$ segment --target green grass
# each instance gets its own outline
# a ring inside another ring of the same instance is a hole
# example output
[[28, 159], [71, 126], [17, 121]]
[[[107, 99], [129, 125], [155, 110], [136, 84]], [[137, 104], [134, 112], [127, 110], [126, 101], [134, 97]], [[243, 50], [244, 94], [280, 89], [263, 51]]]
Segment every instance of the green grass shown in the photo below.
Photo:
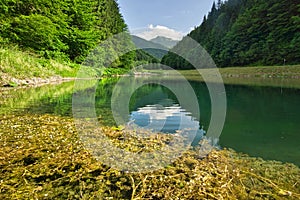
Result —
[[[224, 77], [251, 77], [272, 78], [300, 78], [300, 65], [296, 65], [292, 66], [268, 66], [248, 67], [239, 67], [219, 68], [220, 74]], [[188, 70], [186, 71], [180, 71], [184, 74], [188, 75], [192, 73], [196, 70]], [[213, 70], [209, 69], [201, 69], [201, 71], [211, 72]]]
[[[270, 66], [248, 67], [237, 67], [221, 68], [217, 68], [222, 77], [222, 81], [226, 84], [249, 85], [262, 86], [283, 87], [296, 88], [300, 88], [300, 65], [295, 65], [291, 66]], [[200, 81], [204, 80], [200, 74], [205, 75], [208, 81], [216, 81], [216, 69], [200, 69], [200, 73], [197, 70], [180, 70], [179, 72], [183, 75], [189, 80]], [[151, 70], [147, 72], [158, 73], [162, 73], [167, 74], [171, 76], [175, 75], [174, 71], [155, 70]]]
[[35, 54], [31, 52], [27, 51], [21, 51], [18, 47], [14, 46], [15, 47], [0, 47], [0, 73], [4, 74], [8, 76], [16, 78], [21, 79], [36, 77], [46, 78], [52, 76], [59, 75], [63, 77], [72, 77], [76, 76], [77, 69], [78, 67], [74, 65], [72, 67], [66, 63], [61, 63], [54, 60], [42, 58]]
[[35, 77], [44, 78], [48, 78], [53, 76], [70, 77], [77, 77], [79, 69], [81, 69], [81, 74], [78, 75], [80, 76], [84, 75], [86, 78], [97, 77], [101, 74], [105, 76], [112, 76], [126, 73], [129, 69], [117, 68], [107, 68], [103, 71], [99, 70], [73, 63], [69, 62], [61, 62], [56, 60], [44, 58], [32, 52], [19, 49], [17, 46], [12, 46], [10, 47], [6, 46], [4, 47], [0, 47], [0, 85], [8, 84], [12, 86], [18, 85], [12, 81], [12, 78], [21, 79], [29, 79]]
[[98, 73], [94, 69], [77, 64], [68, 62], [61, 62], [51, 59], [47, 59], [40, 56], [32, 52], [28, 51], [24, 51], [15, 46], [10, 47], [6, 46], [4, 47], [0, 47], [0, 85], [4, 85], [7, 84], [13, 86], [19, 85], [13, 81], [13, 78], [21, 80], [34, 78], [35, 77], [42, 78], [46, 79], [54, 76], [67, 77], [76, 77], [78, 70], [83, 67], [86, 75], [87, 73], [89, 77], [96, 77]]

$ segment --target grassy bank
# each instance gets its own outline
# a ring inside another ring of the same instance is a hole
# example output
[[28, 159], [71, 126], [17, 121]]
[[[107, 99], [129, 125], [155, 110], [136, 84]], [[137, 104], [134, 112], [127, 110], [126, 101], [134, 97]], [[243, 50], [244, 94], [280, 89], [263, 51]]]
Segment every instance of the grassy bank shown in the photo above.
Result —
[[[12, 47], [0, 47], [0, 85], [9, 84], [14, 85], [14, 79], [24, 80], [29, 79], [36, 77], [45, 79], [56, 76], [65, 77], [76, 77], [78, 71], [80, 66], [73, 63], [61, 62], [54, 60], [50, 59], [46, 59], [28, 51], [21, 51], [18, 47], [14, 46]], [[91, 76], [95, 75], [95, 71], [91, 69], [86, 69], [87, 73], [91, 74]]]
[[[292, 164], [284, 164], [279, 162], [263, 160], [236, 153], [230, 150], [214, 150], [207, 156], [201, 157], [198, 150], [194, 151], [189, 151], [165, 168], [152, 172], [131, 174], [116, 170], [96, 161], [88, 150], [84, 148], [79, 139], [72, 119], [47, 115], [31, 115], [21, 116], [7, 115], [1, 116], [0, 137], [0, 181], [0, 199], [7, 199], [180, 199], [295, 199], [300, 198], [300, 169]], [[150, 151], [166, 144], [163, 139], [159, 141], [157, 137], [152, 137], [142, 140], [138, 138], [131, 138], [129, 133], [124, 138], [120, 129], [102, 128], [103, 132], [108, 136], [113, 144], [126, 150], [136, 152], [138, 147], [142, 151]]]
[[[300, 65], [295, 65], [293, 66], [270, 66], [248, 67], [239, 67], [221, 68], [217, 68], [221, 75], [225, 84], [251, 85], [262, 86], [287, 87], [300, 88]], [[203, 81], [203, 77], [195, 70], [181, 70], [180, 73], [190, 80]], [[215, 69], [200, 69], [201, 74], [205, 75], [209, 81], [210, 80], [214, 81], [216, 76]], [[172, 76], [176, 73], [171, 71], [157, 70], [146, 71], [148, 72], [164, 74]]]
[[[61, 62], [49, 59], [46, 59], [28, 51], [23, 51], [16, 47], [0, 47], [0, 85], [4, 85], [6, 84], [14, 86], [18, 85], [14, 79], [24, 80], [34, 78], [34, 77], [45, 78], [44, 79], [55, 76], [66, 77], [76, 77], [78, 71], [81, 66], [71, 63]], [[253, 85], [262, 86], [289, 87], [300, 88], [300, 65], [294, 66], [276, 66], [244, 67], [218, 68], [225, 84]], [[196, 70], [183, 70], [179, 72], [190, 80], [203, 81], [203, 79]], [[117, 69], [108, 69], [102, 72], [104, 76], [112, 76], [116, 74], [122, 74], [127, 72], [127, 70], [115, 68]], [[214, 70], [210, 69], [200, 69], [201, 73], [208, 77], [208, 80], [214, 80], [215, 74]], [[97, 72], [90, 68], [86, 67], [85, 72], [89, 77], [93, 77], [97, 76]], [[175, 74], [171, 71], [155, 70], [150, 70], [152, 72], [171, 75], [171, 76]], [[143, 72], [149, 72], [148, 70]]]
[[75, 66], [71, 67], [65, 63], [61, 63], [54, 60], [51, 60], [40, 57], [37, 55], [28, 51], [27, 52], [19, 50], [17, 47], [2, 47], [0, 50], [0, 60], [1, 72], [7, 75], [15, 78], [22, 79], [34, 77], [39, 77], [43, 78], [52, 76], [57, 75], [64, 77], [72, 77], [76, 76], [77, 69]]
[[[282, 87], [293, 88], [300, 88], [300, 65], [296, 65], [294, 66], [271, 66], [249, 67], [239, 67], [223, 68], [219, 68], [219, 71], [222, 77], [225, 84], [249, 85], [260, 86]], [[189, 71], [181, 71], [181, 73], [190, 79], [195, 80], [199, 79], [199, 74], [195, 78], [195, 74], [199, 73], [194, 70]], [[211, 69], [202, 69], [201, 72], [208, 74], [208, 77], [212, 77], [215, 75]]]

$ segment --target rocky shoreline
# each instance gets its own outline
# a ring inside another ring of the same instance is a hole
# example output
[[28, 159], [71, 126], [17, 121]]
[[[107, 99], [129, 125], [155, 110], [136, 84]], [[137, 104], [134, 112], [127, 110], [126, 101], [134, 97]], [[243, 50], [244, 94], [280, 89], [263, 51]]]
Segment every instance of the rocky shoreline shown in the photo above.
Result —
[[0, 87], [5, 88], [27, 87], [32, 87], [45, 85], [50, 84], [58, 84], [67, 81], [75, 80], [75, 78], [66, 78], [59, 76], [54, 76], [47, 78], [41, 78], [37, 77], [22, 79], [13, 78], [5, 77], [2, 76], [0, 82]]

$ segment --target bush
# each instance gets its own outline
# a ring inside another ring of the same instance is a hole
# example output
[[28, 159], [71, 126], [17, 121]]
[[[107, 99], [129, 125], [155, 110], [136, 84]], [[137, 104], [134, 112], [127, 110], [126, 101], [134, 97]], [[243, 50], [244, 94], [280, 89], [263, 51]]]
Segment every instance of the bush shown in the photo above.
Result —
[[56, 28], [56, 26], [49, 18], [39, 14], [34, 14], [27, 16], [22, 15], [15, 18], [12, 24], [10, 29], [12, 41], [21, 45], [22, 46], [31, 48], [38, 51], [55, 50], [63, 50], [67, 48], [64, 44], [60, 41], [58, 36], [59, 34]]

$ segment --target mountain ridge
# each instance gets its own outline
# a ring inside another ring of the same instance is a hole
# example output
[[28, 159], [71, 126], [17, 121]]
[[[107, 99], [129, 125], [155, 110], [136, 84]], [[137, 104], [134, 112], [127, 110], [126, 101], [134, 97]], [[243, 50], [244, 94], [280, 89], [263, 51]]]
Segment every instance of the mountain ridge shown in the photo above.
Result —
[[162, 36], [158, 36], [150, 40], [149, 41], [159, 44], [160, 44], [169, 48], [169, 49], [175, 46], [179, 41], [180, 40], [174, 40], [170, 38]]
[[131, 35], [132, 40], [134, 44], [135, 44], [137, 48], [142, 48], [143, 50], [144, 51], [156, 58], [160, 60], [162, 59], [162, 57], [168, 53], [169, 48], [166, 47], [160, 44], [155, 43], [144, 39], [135, 35]]

